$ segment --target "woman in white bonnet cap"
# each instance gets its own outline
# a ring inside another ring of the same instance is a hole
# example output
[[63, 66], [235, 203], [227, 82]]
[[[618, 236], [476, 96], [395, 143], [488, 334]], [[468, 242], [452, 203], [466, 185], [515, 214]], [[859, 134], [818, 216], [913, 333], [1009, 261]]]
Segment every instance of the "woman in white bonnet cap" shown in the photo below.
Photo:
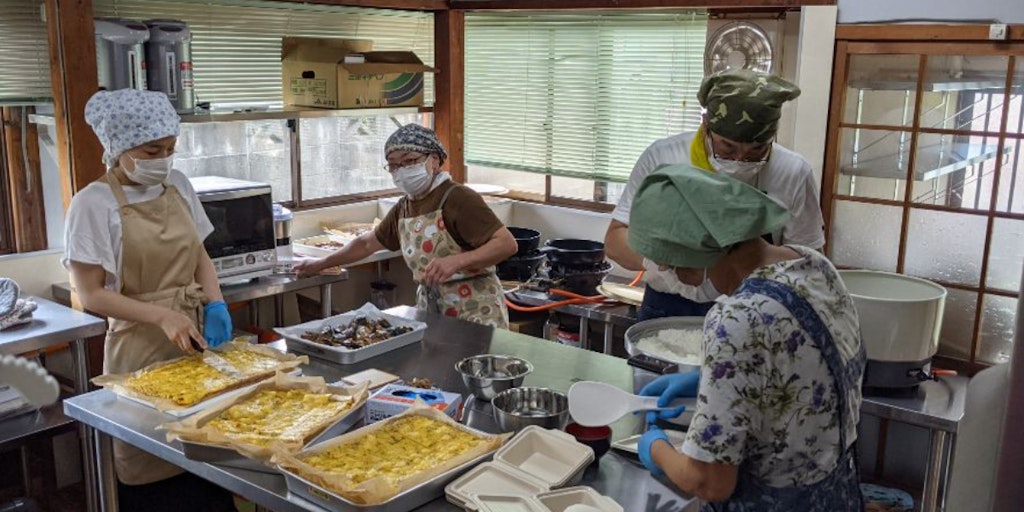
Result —
[[[108, 317], [109, 328], [104, 346], [104, 374], [122, 374], [222, 343], [231, 338], [232, 326], [213, 265], [201, 241], [214, 230], [186, 176], [173, 169], [173, 156], [180, 129], [178, 116], [164, 93], [128, 89], [98, 92], [88, 101], [84, 115], [104, 147], [105, 175], [73, 196], [66, 218], [64, 266], [70, 270], [74, 290], [83, 307]], [[119, 483], [120, 510], [234, 511], [231, 494], [156, 457], [121, 442], [114, 441], [115, 468]]]

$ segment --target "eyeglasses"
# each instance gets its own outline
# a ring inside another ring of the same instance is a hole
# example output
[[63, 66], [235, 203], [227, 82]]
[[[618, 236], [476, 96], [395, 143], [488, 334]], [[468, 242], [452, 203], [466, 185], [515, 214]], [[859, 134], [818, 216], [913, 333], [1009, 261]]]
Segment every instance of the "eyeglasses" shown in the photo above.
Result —
[[391, 173], [403, 168], [416, 165], [425, 161], [430, 155], [420, 155], [422, 156], [409, 158], [397, 163], [392, 163], [390, 162], [386, 163], [382, 166], [382, 170]]
[[736, 147], [724, 155], [715, 150], [715, 136], [717, 136], [708, 130], [706, 140], [710, 154], [717, 160], [731, 160], [752, 163], [766, 164], [770, 157], [773, 142], [774, 138], [757, 146], [753, 144], [739, 144], [733, 143]]

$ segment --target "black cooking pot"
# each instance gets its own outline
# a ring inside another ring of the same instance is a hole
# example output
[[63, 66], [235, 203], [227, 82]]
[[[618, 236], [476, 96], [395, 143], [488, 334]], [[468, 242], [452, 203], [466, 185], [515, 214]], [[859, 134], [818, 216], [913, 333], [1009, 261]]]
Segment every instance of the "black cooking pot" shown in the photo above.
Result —
[[508, 229], [516, 240], [518, 248], [516, 255], [521, 256], [527, 255], [537, 250], [539, 245], [541, 234], [539, 231], [527, 228], [515, 227], [508, 227]]
[[541, 250], [553, 265], [582, 266], [601, 264], [605, 259], [604, 243], [589, 240], [573, 239], [557, 239], [548, 241]]
[[535, 274], [545, 257], [544, 252], [536, 251], [522, 255], [516, 255], [502, 262], [497, 265], [497, 275], [502, 280], [523, 282], [527, 281]]

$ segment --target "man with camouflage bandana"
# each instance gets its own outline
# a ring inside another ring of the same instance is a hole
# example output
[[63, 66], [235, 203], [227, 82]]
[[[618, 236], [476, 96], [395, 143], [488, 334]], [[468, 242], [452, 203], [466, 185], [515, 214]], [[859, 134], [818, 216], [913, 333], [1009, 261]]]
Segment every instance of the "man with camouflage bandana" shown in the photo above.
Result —
[[640, 320], [668, 316], [703, 316], [719, 294], [709, 280], [699, 287], [680, 283], [671, 271], [661, 268], [631, 250], [627, 244], [631, 203], [640, 184], [647, 175], [664, 165], [687, 164], [707, 171], [721, 173], [756, 187], [786, 206], [790, 212], [790, 221], [778, 232], [767, 235], [772, 243], [802, 245], [818, 250], [824, 245], [823, 221], [818, 198], [818, 187], [809, 164], [804, 158], [774, 142], [783, 104], [799, 96], [800, 88], [780, 77], [747, 70], [730, 70], [704, 79], [697, 96], [705, 112], [702, 125], [696, 132], [686, 132], [654, 142], [640, 157], [631, 174], [629, 182], [615, 210], [605, 238], [607, 255], [620, 265], [631, 270], [646, 270], [647, 289], [638, 316]]

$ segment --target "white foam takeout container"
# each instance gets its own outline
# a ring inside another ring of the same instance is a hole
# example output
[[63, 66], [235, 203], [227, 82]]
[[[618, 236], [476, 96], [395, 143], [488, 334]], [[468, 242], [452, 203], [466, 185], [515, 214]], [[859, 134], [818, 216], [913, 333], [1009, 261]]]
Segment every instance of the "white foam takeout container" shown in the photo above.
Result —
[[473, 504], [478, 512], [563, 512], [573, 505], [582, 504], [590, 506], [603, 512], [623, 512], [624, 508], [610, 498], [602, 495], [590, 487], [580, 486], [538, 494], [533, 496], [473, 495]]
[[[511, 496], [535, 499], [539, 496], [554, 489], [579, 483], [586, 468], [595, 458], [591, 448], [577, 441], [570, 435], [560, 431], [546, 429], [536, 426], [528, 426], [494, 454], [494, 460], [477, 466], [448, 485], [445, 490], [448, 502], [472, 512], [482, 510], [474, 497], [481, 496]], [[491, 510], [506, 510], [504, 507]], [[509, 511], [521, 510], [513, 507]]]

